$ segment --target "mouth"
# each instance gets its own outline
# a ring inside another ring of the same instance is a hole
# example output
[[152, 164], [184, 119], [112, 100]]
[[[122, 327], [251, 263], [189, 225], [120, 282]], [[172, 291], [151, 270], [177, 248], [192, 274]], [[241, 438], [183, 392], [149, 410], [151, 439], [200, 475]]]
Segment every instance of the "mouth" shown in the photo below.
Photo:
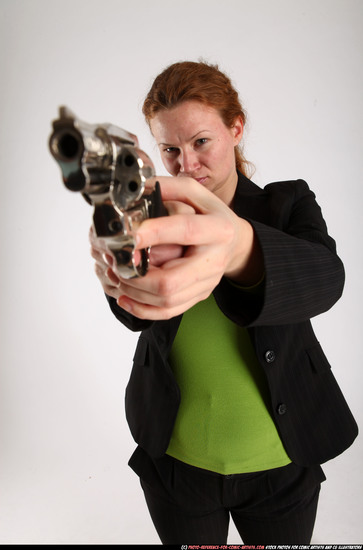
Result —
[[203, 184], [206, 182], [207, 178], [208, 177], [202, 177], [200, 178], [194, 178], [198, 183]]

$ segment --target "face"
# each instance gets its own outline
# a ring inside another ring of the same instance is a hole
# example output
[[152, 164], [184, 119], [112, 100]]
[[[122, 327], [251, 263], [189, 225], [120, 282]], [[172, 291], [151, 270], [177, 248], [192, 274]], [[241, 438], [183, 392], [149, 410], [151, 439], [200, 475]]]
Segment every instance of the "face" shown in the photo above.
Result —
[[173, 176], [188, 176], [194, 178], [228, 204], [232, 201], [238, 177], [236, 171], [234, 147], [241, 141], [243, 130], [243, 124], [240, 119], [236, 119], [234, 126], [229, 129], [224, 123], [220, 115], [216, 109], [196, 101], [186, 101], [171, 109], [158, 112], [150, 122], [151, 131], [158, 145], [163, 163], [167, 171]]

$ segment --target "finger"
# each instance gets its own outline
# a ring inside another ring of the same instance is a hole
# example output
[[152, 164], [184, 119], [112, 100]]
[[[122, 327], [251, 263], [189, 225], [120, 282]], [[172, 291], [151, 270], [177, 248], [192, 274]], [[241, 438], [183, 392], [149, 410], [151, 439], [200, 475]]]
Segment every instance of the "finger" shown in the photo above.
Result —
[[159, 181], [163, 202], [170, 201], [179, 201], [191, 206], [197, 211], [201, 213], [206, 213], [214, 209], [225, 209], [226, 205], [212, 192], [192, 178], [186, 177], [173, 177], [163, 176], [159, 177], [154, 177], [147, 180], [154, 185]]
[[171, 308], [156, 307], [152, 305], [142, 304], [135, 301], [131, 300], [123, 295], [117, 299], [117, 304], [124, 309], [133, 315], [141, 319], [156, 320], [166, 320], [181, 314], [188, 310], [197, 303], [207, 298], [209, 294], [203, 293], [189, 301]]
[[96, 261], [96, 262], [105, 266], [112, 266], [113, 264], [113, 257], [111, 254], [93, 246], [91, 246], [91, 255]]
[[169, 215], [186, 214], [195, 214], [196, 212], [194, 208], [192, 206], [179, 201], [164, 201], [164, 203], [163, 203], [167, 210]]
[[[107, 255], [107, 254], [111, 257], [113, 256], [112, 255], [104, 240], [104, 239], [101, 238], [96, 236], [94, 231], [91, 227], [90, 234], [91, 254], [96, 260], [96, 257], [100, 257], [105, 254]], [[106, 255], [105, 258], [106, 260]]]
[[92, 244], [93, 239], [94, 241], [95, 235], [95, 231], [93, 226], [91, 226], [89, 230], [89, 239]]
[[221, 277], [219, 267], [210, 254], [199, 249], [188, 256], [168, 262], [160, 268], [155, 268], [151, 267], [146, 277], [142, 279], [133, 279], [121, 282], [121, 287], [123, 294], [136, 301], [151, 305], [162, 307], [172, 307], [181, 303], [189, 301], [193, 295], [197, 296], [207, 289], [209, 293], [213, 290], [218, 283]]
[[116, 288], [120, 287], [120, 283], [121, 281], [119, 276], [109, 267], [110, 268], [106, 269], [105, 274], [107, 278], [113, 286], [118, 287]]
[[90, 252], [93, 259], [96, 260], [97, 263], [104, 263], [103, 256], [99, 249], [94, 247], [95, 246], [91, 246]]
[[105, 271], [100, 265], [96, 263], [95, 266], [95, 270], [96, 274], [102, 285], [104, 292], [109, 296], [117, 300], [122, 295], [122, 291], [120, 289], [119, 281], [113, 281], [107, 274], [107, 270]]
[[102, 265], [101, 265], [97, 263], [95, 265], [95, 271], [103, 286], [118, 288], [120, 287], [120, 278], [113, 272], [111, 268], [108, 268], [104, 269]]
[[[117, 263], [116, 257], [113, 253], [108, 247], [103, 239], [99, 238], [94, 238], [91, 243], [91, 255], [96, 261], [96, 262], [106, 270], [108, 266], [113, 269], [114, 273], [118, 274]], [[140, 252], [135, 250], [135, 261], [136, 263], [140, 261]]]
[[151, 248], [150, 253], [149, 260], [150, 258], [150, 264], [154, 266], [160, 266], [165, 263], [174, 259], [182, 257], [184, 253], [184, 247], [180, 245], [161, 245], [159, 246], [155, 246]]
[[178, 215], [168, 217], [156, 218], [144, 220], [136, 233], [137, 245], [138, 248], [144, 248], [161, 244], [177, 244], [185, 246], [196, 244], [204, 244], [208, 243], [221, 241], [228, 242], [234, 235], [232, 226], [228, 219], [221, 216], [187, 215]]
[[211, 278], [195, 283], [192, 287], [190, 286], [184, 288], [176, 293], [164, 295], [158, 294], [151, 294], [145, 291], [140, 291], [129, 286], [126, 290], [121, 283], [120, 294], [129, 302], [137, 305], [138, 311], [143, 306], [152, 306], [163, 310], [164, 311], [175, 311], [175, 308], [183, 308], [185, 304], [185, 311], [192, 300], [199, 301], [203, 295], [204, 298], [209, 294], [216, 285], [214, 280]]

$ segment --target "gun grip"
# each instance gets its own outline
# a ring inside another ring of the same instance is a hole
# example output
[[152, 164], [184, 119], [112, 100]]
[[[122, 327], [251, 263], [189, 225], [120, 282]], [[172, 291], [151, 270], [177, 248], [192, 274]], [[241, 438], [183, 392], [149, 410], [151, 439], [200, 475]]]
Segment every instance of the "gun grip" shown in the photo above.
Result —
[[155, 218], [169, 215], [168, 212], [162, 201], [160, 183], [156, 181], [154, 190], [151, 194], [151, 202], [149, 214], [150, 214], [150, 218]]

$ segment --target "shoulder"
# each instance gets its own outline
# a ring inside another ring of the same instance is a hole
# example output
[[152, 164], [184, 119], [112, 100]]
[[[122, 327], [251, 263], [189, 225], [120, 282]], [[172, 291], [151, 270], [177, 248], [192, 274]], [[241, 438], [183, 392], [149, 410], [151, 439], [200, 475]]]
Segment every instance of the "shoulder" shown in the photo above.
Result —
[[298, 180], [280, 181], [271, 183], [265, 186], [264, 191], [268, 197], [267, 199], [271, 209], [274, 211], [282, 212], [286, 215], [293, 212], [308, 211], [308, 212], [317, 211], [320, 213], [320, 208], [316, 201], [316, 195], [310, 188], [306, 181], [302, 179], [296, 179]]
[[234, 207], [236, 213], [242, 217], [252, 218], [253, 219], [274, 225], [276, 221], [276, 216], [286, 218], [296, 209], [301, 210], [316, 208], [315, 195], [311, 190], [306, 182], [302, 179], [282, 181], [276, 181], [268, 184], [263, 188], [254, 183], [243, 175], [239, 174], [238, 184], [236, 192]]
[[238, 194], [246, 196], [246, 195], [263, 196], [277, 196], [289, 198], [298, 198], [306, 194], [310, 195], [314, 195], [308, 184], [305, 180], [300, 179], [281, 181], [277, 181], [269, 183], [262, 188], [240, 173], [238, 173], [238, 184], [237, 188]]
[[297, 180], [278, 181], [267, 184], [264, 188], [264, 191], [271, 195], [278, 195], [282, 197], [291, 197], [297, 199], [305, 195], [313, 195], [315, 196], [313, 192], [306, 181], [302, 179], [295, 179]]

